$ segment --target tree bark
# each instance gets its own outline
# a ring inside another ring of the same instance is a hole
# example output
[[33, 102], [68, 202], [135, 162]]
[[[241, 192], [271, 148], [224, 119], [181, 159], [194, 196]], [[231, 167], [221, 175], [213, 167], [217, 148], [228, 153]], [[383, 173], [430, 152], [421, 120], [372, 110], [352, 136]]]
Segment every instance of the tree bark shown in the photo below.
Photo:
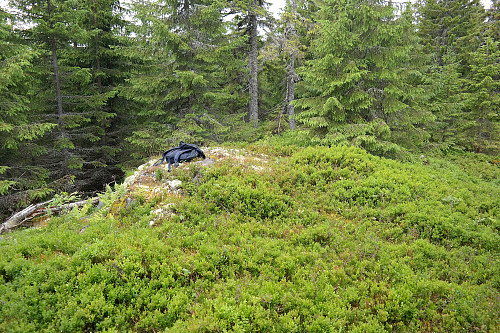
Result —
[[[94, 36], [96, 59], [96, 67], [97, 81], [97, 85], [99, 93], [102, 93], [103, 90], [102, 87], [101, 64], [99, 50], [99, 42], [100, 42], [98, 33], [96, 33], [95, 38]], [[93, 4], [92, 9], [93, 13], [93, 17], [94, 27], [96, 30], [100, 28], [99, 27], [97, 19], [98, 10], [96, 0], [91, 1]]]
[[[297, 75], [295, 71], [295, 62], [296, 52], [295, 47], [292, 47], [290, 53], [290, 59], [287, 72], [287, 79], [286, 77], [287, 84], [286, 109], [288, 116], [289, 128], [293, 131], [296, 127], [294, 106], [292, 102], [294, 101], [294, 87], [297, 80]], [[292, 17], [289, 23], [288, 30], [290, 36], [287, 41], [295, 41], [296, 37], [295, 22], [294, 22], [297, 12], [297, 4], [296, 0], [289, 0], [291, 7], [292, 13]]]
[[37, 212], [51, 201], [46, 202], [34, 205], [31, 205], [19, 212], [10, 217], [7, 221], [0, 225], [0, 234], [10, 231], [24, 224], [29, 220], [41, 214]]
[[249, 18], [250, 32], [250, 36], [249, 67], [249, 90], [250, 96], [249, 113], [249, 117], [250, 121], [256, 129], [258, 126], [258, 63], [257, 26], [257, 16], [254, 11], [256, 4], [255, 0], [252, 3], [252, 7], [250, 10]]
[[289, 127], [292, 131], [296, 128], [295, 117], [294, 106], [292, 102], [294, 101], [294, 93], [295, 77], [297, 76], [294, 69], [295, 63], [295, 55], [291, 53], [289, 67], [287, 74], [287, 95], [286, 99], [287, 105], [286, 105], [289, 123]]
[[[55, 87], [56, 91], [56, 100], [57, 104], [59, 132], [61, 138], [68, 138], [64, 125], [64, 114], [62, 98], [60, 72], [59, 74], [57, 51], [57, 44], [56, 39], [53, 32], [50, 32], [50, 41], [52, 57], [52, 62], [54, 74]], [[65, 174], [67, 173], [68, 167], [69, 156], [67, 147], [62, 149], [63, 159], [64, 165], [62, 169]], [[47, 0], [47, 6], [50, 30], [54, 28], [53, 24], [52, 15], [52, 5], [50, 0]]]
[[[63, 114], [64, 116], [63, 110], [61, 89], [57, 55], [57, 46], [55, 38], [53, 34], [51, 34], [50, 38], [52, 57], [52, 62], [54, 73], [56, 96], [58, 115], [58, 122], [62, 132], [63, 124]], [[49, 25], [52, 30], [53, 26], [51, 19], [52, 9], [51, 3], [49, 0], [47, 3], [47, 7], [49, 19]]]
[[58, 69], [57, 51], [56, 42], [54, 36], [51, 36], [51, 40], [52, 58], [54, 74], [55, 82], [56, 94], [57, 106], [59, 121], [59, 125], [63, 127], [63, 116], [64, 112], [63, 111], [62, 98], [60, 82], [60, 77]]
[[90, 199], [62, 205], [50, 207], [46, 207], [52, 200], [42, 203], [34, 205], [31, 205], [19, 212], [10, 217], [7, 221], [0, 225], [0, 234], [4, 233], [9, 232], [19, 227], [24, 226], [29, 226], [32, 219], [39, 216], [60, 212], [64, 210], [68, 211], [76, 207], [82, 207], [85, 203], [90, 203], [94, 206], [100, 202], [100, 197]]

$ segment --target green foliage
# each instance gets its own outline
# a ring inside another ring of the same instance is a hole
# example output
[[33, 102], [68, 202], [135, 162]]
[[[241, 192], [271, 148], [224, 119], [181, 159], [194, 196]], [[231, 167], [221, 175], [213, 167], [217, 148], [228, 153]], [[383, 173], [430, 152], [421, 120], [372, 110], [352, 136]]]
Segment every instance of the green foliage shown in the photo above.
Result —
[[[9, 169], [0, 176], [0, 192], [10, 197], [2, 202], [28, 203], [25, 198], [49, 196], [54, 190], [45, 187], [49, 179], [62, 179], [70, 174], [76, 177], [72, 190], [78, 187], [90, 192], [120, 175], [115, 165], [132, 165], [140, 159], [155, 155], [182, 140], [203, 145], [224, 142], [272, 142], [271, 133], [281, 134], [286, 119], [280, 109], [292, 96], [283, 97], [287, 84], [298, 81], [295, 97], [300, 134], [283, 134], [278, 141], [300, 145], [341, 145], [361, 147], [379, 156], [406, 157], [409, 151], [450, 151], [465, 150], [495, 154], [498, 150], [498, 1], [487, 14], [478, 0], [418, 1], [416, 14], [411, 7], [396, 2], [348, 0], [298, 1], [296, 16], [289, 3], [278, 23], [270, 18], [265, 1], [243, 0], [138, 1], [127, 3], [111, 0], [62, 1], [14, 0], [8, 4], [13, 15], [0, 10], [0, 159]], [[248, 85], [249, 33], [258, 26], [266, 26], [269, 33], [259, 30], [258, 47], [258, 87]], [[260, 129], [248, 125], [249, 91], [258, 92]], [[12, 210], [14, 205], [0, 203], [0, 211]], [[292, 75], [294, 65], [302, 67], [297, 75]]]
[[[162, 126], [158, 123], [150, 123], [148, 128], [143, 129], [135, 131], [130, 136], [125, 139], [133, 148], [131, 148], [133, 152], [132, 156], [138, 159], [143, 158], [154, 155], [164, 150], [165, 146], [165, 137], [161, 130]], [[172, 139], [172, 145], [174, 142]]]
[[456, 54], [450, 50], [442, 56], [442, 66], [431, 65], [427, 74], [426, 89], [428, 92], [425, 99], [427, 107], [435, 116], [435, 120], [429, 123], [431, 138], [430, 143], [425, 150], [438, 150], [442, 151], [457, 150], [463, 149], [462, 138], [457, 132], [457, 128], [463, 127], [463, 120], [462, 116], [464, 107], [462, 88], [463, 81], [459, 72], [459, 65]]
[[60, 192], [62, 193], [57, 193], [53, 198], [51, 202], [52, 207], [53, 206], [57, 206], [69, 203], [78, 201], [80, 198], [78, 197], [78, 193], [76, 192], [69, 194], [65, 192]]
[[166, 144], [173, 144], [181, 140], [188, 142], [199, 143], [214, 141], [221, 142], [227, 134], [231, 125], [224, 121], [226, 116], [239, 113], [246, 106], [246, 96], [242, 92], [244, 61], [235, 55], [237, 49], [242, 46], [243, 39], [229, 34], [228, 29], [229, 22], [222, 20], [227, 3], [223, 1], [212, 1], [199, 0], [190, 2], [166, 1], [161, 6], [150, 1], [133, 3], [132, 10], [138, 23], [130, 27], [135, 36], [130, 44], [119, 47], [120, 53], [131, 59], [134, 64], [132, 75], [121, 89], [120, 94], [132, 103], [133, 107], [129, 116], [134, 120], [133, 133], [125, 139], [131, 144], [131, 149], [137, 151], [136, 157], [145, 157], [163, 150]]
[[[55, 182], [76, 177], [76, 182], [65, 182], [64, 191], [80, 190], [95, 191], [95, 181], [99, 188], [121, 173], [115, 166], [121, 139], [116, 126], [118, 101], [116, 88], [126, 74], [123, 63], [111, 48], [120, 42], [116, 31], [125, 24], [120, 19], [118, 3], [114, 1], [102, 0], [71, 2], [55, 0], [48, 1], [24, 0], [10, 2], [11, 10], [16, 13], [15, 17], [0, 10], [0, 161], [11, 168], [0, 177], [2, 199], [0, 203], [0, 212], [2, 216], [20, 206], [30, 204], [35, 200], [46, 199], [59, 190], [51, 186], [49, 179]], [[110, 165], [113, 171], [103, 170]]]
[[157, 169], [155, 172], [155, 179], [157, 182], [161, 181], [164, 177], [164, 171], [161, 169]]
[[465, 105], [468, 111], [466, 118], [468, 124], [461, 133], [464, 137], [463, 141], [469, 142], [468, 146], [477, 152], [481, 152], [500, 153], [500, 121], [498, 111], [500, 108], [500, 41], [495, 41], [492, 37], [492, 30], [486, 32], [483, 38], [483, 44], [478, 48], [476, 52], [471, 53], [472, 58], [470, 61], [471, 78], [467, 81], [467, 92], [465, 95]]
[[443, 65], [442, 58], [451, 51], [456, 53], [461, 61], [459, 72], [466, 74], [467, 70], [467, 65], [470, 59], [468, 52], [478, 46], [478, 39], [474, 37], [479, 34], [485, 15], [484, 9], [480, 1], [476, 0], [458, 0], [450, 1], [426, 0], [420, 2], [419, 11], [419, 26], [418, 33], [422, 39], [422, 43], [425, 47], [428, 53], [432, 53], [432, 57], [434, 64]]
[[14, 181], [5, 180], [1, 180], [0, 183], [0, 195], [4, 195], [4, 194], [8, 193], [8, 191], [11, 186], [16, 184], [16, 182]]
[[296, 118], [311, 130], [311, 134], [317, 142], [329, 145], [352, 145], [362, 147], [373, 153], [384, 156], [395, 156], [401, 149], [398, 144], [411, 148], [420, 145], [428, 139], [428, 135], [420, 125], [434, 118], [419, 103], [422, 93], [418, 56], [418, 44], [412, 25], [413, 16], [410, 6], [402, 11], [400, 17], [395, 17], [397, 9], [391, 4], [381, 1], [326, 1], [320, 7], [317, 16], [319, 22], [311, 49], [312, 56], [298, 72], [303, 79], [300, 88], [300, 97], [293, 104], [303, 110]]
[[[247, 148], [249, 154], [267, 157], [262, 169], [250, 164], [217, 163], [208, 169], [192, 165], [174, 170], [172, 175], [182, 180], [185, 196], [167, 195], [151, 198], [135, 191], [131, 204], [110, 215], [113, 206], [125, 199], [124, 189], [108, 190], [102, 195], [103, 207], [95, 208], [89, 204], [52, 219], [45, 228], [16, 231], [0, 239], [0, 331], [7, 331], [211, 331], [280, 331], [293, 332], [316, 331], [390, 332], [427, 331], [497, 331], [500, 327], [498, 298], [500, 294], [500, 238], [498, 185], [499, 169], [489, 157], [471, 155], [453, 156], [453, 160], [430, 158], [430, 164], [415, 162], [402, 163], [373, 156], [356, 147], [300, 147], [259, 143]], [[173, 215], [164, 216], [153, 228], [149, 223], [154, 211], [174, 202]], [[190, 183], [196, 175], [200, 184]]]
[[[15, 184], [17, 182], [6, 180], [1, 180], [0, 183], [0, 195], [2, 195], [8, 192], [9, 187]], [[9, 168], [5, 166], [0, 166], [0, 174], [2, 174]]]
[[281, 147], [285, 148], [292, 149], [291, 147], [296, 146], [303, 147], [313, 145], [312, 140], [309, 134], [310, 134], [308, 130], [295, 130], [291, 131], [285, 131], [278, 135], [274, 135], [266, 138], [267, 139], [262, 140], [262, 144], [269, 147]]
[[39, 55], [38, 51], [31, 47], [24, 45], [22, 39], [14, 33], [13, 23], [15, 18], [0, 9], [0, 148], [0, 159], [3, 165], [10, 166], [9, 170], [4, 169], [0, 170], [0, 195], [6, 194], [12, 189], [13, 185], [38, 184], [44, 178], [38, 178], [36, 174], [30, 172], [30, 168], [25, 165], [27, 159], [38, 156], [40, 152], [40, 147], [32, 143], [55, 129], [56, 125], [33, 117], [34, 110], [30, 106], [29, 96], [32, 85], [30, 77], [34, 59]]
[[495, 19], [495, 5], [488, 14], [489, 20], [485, 21], [485, 12], [480, 2], [475, 0], [441, 1], [429, 0], [420, 2], [418, 32], [422, 40], [423, 50], [427, 57], [426, 84], [426, 107], [436, 116], [436, 121], [430, 123], [431, 142], [427, 148], [438, 148], [442, 150], [464, 150], [494, 154], [498, 153], [499, 141], [497, 112], [498, 108], [498, 80], [499, 64], [497, 23]]

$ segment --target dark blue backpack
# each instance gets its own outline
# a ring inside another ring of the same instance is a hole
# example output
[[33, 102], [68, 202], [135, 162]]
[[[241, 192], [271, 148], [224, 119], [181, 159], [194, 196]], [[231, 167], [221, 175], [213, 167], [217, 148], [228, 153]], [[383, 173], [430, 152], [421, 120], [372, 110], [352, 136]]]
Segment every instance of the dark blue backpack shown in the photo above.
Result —
[[201, 157], [205, 160], [205, 155], [201, 149], [195, 145], [191, 144], [185, 143], [181, 141], [178, 147], [173, 148], [166, 151], [162, 154], [162, 159], [158, 160], [154, 165], [155, 166], [159, 165], [165, 162], [168, 162], [168, 171], [171, 172], [171, 165], [173, 164], [177, 167], [179, 162], [187, 162], [197, 157]]

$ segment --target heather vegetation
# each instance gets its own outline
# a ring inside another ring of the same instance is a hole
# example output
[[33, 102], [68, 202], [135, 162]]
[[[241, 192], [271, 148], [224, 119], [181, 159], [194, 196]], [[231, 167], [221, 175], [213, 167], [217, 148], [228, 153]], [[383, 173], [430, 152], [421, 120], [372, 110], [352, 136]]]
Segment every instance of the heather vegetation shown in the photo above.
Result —
[[[0, 330], [5, 332], [100, 331], [112, 332], [197, 331], [364, 332], [467, 331], [492, 332], [500, 330], [500, 244], [498, 162], [486, 156], [465, 155], [455, 159], [432, 158], [422, 161], [418, 158], [404, 162], [377, 157], [354, 147], [297, 147], [275, 138], [239, 150], [231, 150], [232, 158], [213, 157], [217, 162], [207, 167], [194, 163], [182, 165], [170, 174], [158, 166], [149, 185], [109, 188], [101, 197], [104, 206], [95, 207], [90, 204], [51, 218], [45, 227], [20, 230], [4, 235], [0, 240]], [[173, 192], [162, 186], [175, 178], [183, 184]]]

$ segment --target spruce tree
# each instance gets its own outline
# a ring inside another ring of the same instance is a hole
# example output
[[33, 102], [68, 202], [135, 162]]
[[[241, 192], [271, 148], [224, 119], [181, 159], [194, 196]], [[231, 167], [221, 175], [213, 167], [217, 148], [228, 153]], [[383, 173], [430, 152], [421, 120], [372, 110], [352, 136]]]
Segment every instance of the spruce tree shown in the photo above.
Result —
[[491, 27], [492, 31], [492, 38], [496, 41], [500, 41], [500, 0], [493, 0], [491, 4], [491, 6], [487, 14], [488, 19], [488, 23]]
[[[485, 12], [479, 0], [427, 0], [420, 3], [419, 14], [418, 32], [423, 42], [425, 52], [429, 60], [426, 72], [428, 97], [427, 102], [430, 109], [436, 117], [436, 121], [429, 125], [432, 135], [431, 144], [444, 150], [450, 149], [469, 150], [479, 151], [491, 145], [491, 135], [495, 136], [492, 124], [482, 112], [486, 112], [485, 107], [478, 104], [478, 100], [483, 99], [481, 91], [490, 91], [493, 98], [495, 94], [493, 87], [480, 86], [480, 82], [488, 83], [484, 80], [487, 76], [480, 66], [489, 66], [484, 63], [481, 53], [485, 51], [485, 45], [492, 44], [485, 41], [484, 31], [488, 29], [490, 38], [494, 38], [494, 15], [490, 14], [489, 21], [485, 23]], [[482, 65], [478, 65], [478, 61], [483, 61]]]
[[259, 68], [258, 56], [259, 52], [259, 45], [258, 30], [259, 26], [265, 25], [269, 19], [269, 15], [264, 7], [268, 4], [262, 0], [230, 0], [228, 4], [236, 15], [235, 19], [237, 27], [237, 31], [248, 37], [248, 88], [249, 94], [248, 113], [248, 117], [254, 128], [258, 128], [259, 116], [259, 84], [258, 80]]
[[456, 54], [461, 64], [460, 71], [464, 74], [467, 70], [467, 50], [478, 45], [477, 41], [474, 37], [479, 33], [484, 17], [484, 10], [479, 0], [423, 0], [419, 2], [419, 20], [418, 33], [422, 40], [428, 54], [433, 54], [433, 59], [436, 64], [443, 65], [443, 56], [448, 53], [451, 48]]
[[133, 103], [131, 115], [137, 125], [127, 140], [137, 152], [137, 157], [156, 153], [180, 140], [198, 142], [217, 139], [226, 128], [220, 121], [220, 115], [228, 114], [242, 107], [242, 89], [240, 75], [244, 66], [239, 58], [235, 57], [235, 49], [241, 45], [241, 39], [233, 38], [229, 35], [224, 17], [228, 12], [226, 3], [203, 0], [195, 1], [152, 1], [134, 2], [131, 9], [137, 23], [131, 27], [133, 34], [130, 45], [121, 49], [122, 54], [129, 57], [134, 66], [131, 78], [121, 89], [121, 94]]
[[460, 139], [460, 133], [463, 129], [464, 125], [464, 118], [462, 117], [464, 108], [463, 81], [460, 71], [461, 66], [454, 51], [450, 48], [441, 58], [441, 66], [429, 60], [425, 73], [424, 88], [426, 92], [424, 101], [428, 110], [434, 115], [435, 119], [427, 125], [431, 136], [429, 143], [425, 148], [427, 150], [439, 150], [443, 151], [463, 149], [463, 145]]
[[69, 16], [73, 10], [66, 1], [54, 0], [39, 1], [35, 0], [16, 0], [10, 2], [18, 11], [24, 22], [25, 29], [24, 33], [29, 43], [36, 45], [40, 51], [40, 55], [36, 60], [33, 78], [36, 83], [36, 98], [31, 99], [31, 105], [37, 110], [40, 117], [57, 125], [57, 131], [54, 131], [52, 136], [44, 138], [44, 142], [40, 142], [47, 150], [46, 154], [39, 158], [39, 164], [56, 173], [52, 177], [57, 178], [70, 174], [69, 169], [78, 167], [79, 160], [72, 150], [76, 147], [67, 132], [72, 125], [66, 126], [69, 119], [65, 116], [68, 111], [63, 104], [62, 80], [68, 75], [69, 69], [61, 65], [61, 55], [64, 49], [70, 47], [70, 25]]
[[16, 190], [33, 189], [45, 186], [48, 174], [46, 170], [35, 165], [30, 165], [31, 160], [44, 152], [44, 148], [37, 145], [35, 141], [55, 129], [55, 124], [33, 117], [34, 110], [30, 108], [29, 98], [33, 88], [31, 74], [33, 60], [37, 55], [37, 50], [24, 44], [22, 39], [15, 33], [13, 25], [15, 17], [0, 9], [0, 141], [0, 196]]
[[63, 63], [69, 69], [66, 73], [67, 79], [64, 83], [65, 97], [67, 101], [67, 124], [72, 123], [69, 135], [75, 146], [75, 152], [81, 162], [81, 169], [72, 172], [78, 177], [77, 184], [80, 188], [90, 190], [94, 184], [86, 184], [85, 179], [89, 179], [91, 174], [102, 174], [105, 181], [110, 181], [108, 173], [121, 174], [115, 166], [119, 161], [119, 156], [121, 141], [125, 135], [125, 129], [120, 128], [122, 115], [120, 100], [117, 96], [119, 86], [127, 76], [128, 68], [124, 64], [123, 58], [113, 50], [121, 44], [119, 33], [125, 24], [121, 17], [122, 9], [116, 0], [83, 0], [74, 8], [75, 14], [71, 18], [71, 24], [79, 27], [72, 32], [70, 47], [65, 49]]
[[493, 40], [494, 30], [490, 28], [484, 33], [482, 44], [475, 52], [471, 53], [470, 77], [467, 81], [465, 99], [466, 112], [464, 115], [466, 122], [462, 132], [460, 133], [463, 137], [462, 141], [467, 142], [469, 148], [476, 152], [498, 154], [500, 150], [500, 57], [499, 41]]
[[419, 103], [422, 90], [419, 86], [421, 74], [413, 56], [417, 48], [417, 42], [412, 23], [412, 12], [409, 7], [396, 16], [397, 9], [385, 1], [328, 0], [321, 5], [317, 16], [318, 28], [311, 48], [312, 56], [299, 71], [303, 80], [301, 83], [302, 97], [295, 102], [296, 106], [303, 110], [296, 118], [308, 127], [315, 141], [325, 144], [345, 144], [361, 146], [373, 153], [384, 155], [392, 155], [400, 149], [396, 143], [411, 147], [420, 145], [428, 139], [423, 125], [432, 118], [429, 112], [421, 108]]
[[117, 143], [112, 147], [106, 142], [106, 134], [111, 120], [116, 114], [112, 108], [112, 100], [116, 92], [106, 86], [107, 74], [102, 68], [107, 67], [105, 50], [110, 48], [110, 32], [106, 38], [102, 32], [115, 28], [115, 24], [106, 17], [117, 15], [112, 1], [91, 1], [73, 2], [58, 0], [15, 0], [10, 3], [16, 7], [24, 21], [26, 41], [38, 47], [40, 56], [36, 59], [33, 74], [36, 93], [31, 100], [31, 104], [40, 118], [57, 125], [57, 129], [38, 143], [45, 147], [46, 153], [37, 158], [37, 164], [49, 170], [53, 179], [76, 179], [74, 185], [68, 186], [67, 190], [76, 189], [90, 191], [103, 189], [103, 185], [122, 173], [119, 169], [106, 166], [117, 162], [109, 158], [117, 151]]
[[[261, 89], [264, 95], [263, 101], [268, 101], [268, 95], [279, 94], [278, 100], [280, 112], [278, 116], [278, 125], [277, 132], [281, 132], [281, 125], [283, 118], [288, 121], [288, 128], [292, 130], [296, 128], [295, 111], [294, 99], [296, 95], [295, 91], [297, 82], [300, 81], [300, 77], [296, 72], [296, 67], [305, 56], [305, 52], [308, 42], [308, 34], [314, 26], [312, 19], [313, 12], [306, 7], [306, 3], [292, 0], [287, 2], [285, 8], [276, 24], [276, 28], [267, 33], [262, 50], [262, 59], [264, 63], [261, 84]], [[262, 89], [268, 86], [272, 89]], [[275, 103], [270, 106], [276, 108]]]

